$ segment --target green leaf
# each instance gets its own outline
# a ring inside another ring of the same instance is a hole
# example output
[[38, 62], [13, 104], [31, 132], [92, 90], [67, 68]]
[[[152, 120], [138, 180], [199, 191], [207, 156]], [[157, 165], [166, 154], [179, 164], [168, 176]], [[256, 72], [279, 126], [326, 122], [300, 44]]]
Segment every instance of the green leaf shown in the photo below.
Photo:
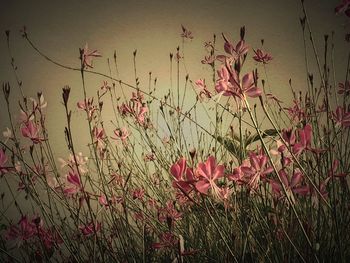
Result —
[[[268, 129], [261, 132], [262, 139], [263, 138], [269, 137], [273, 137], [276, 136], [278, 133], [278, 131], [274, 129]], [[251, 144], [260, 139], [258, 133], [256, 133], [256, 134], [248, 136], [245, 140], [245, 145], [247, 146]]]

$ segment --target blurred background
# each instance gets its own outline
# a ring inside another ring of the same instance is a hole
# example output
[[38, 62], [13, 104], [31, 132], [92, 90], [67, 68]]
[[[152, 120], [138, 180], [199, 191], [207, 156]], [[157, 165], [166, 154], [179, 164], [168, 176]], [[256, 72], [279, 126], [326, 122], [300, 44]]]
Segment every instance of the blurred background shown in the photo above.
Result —
[[[36, 91], [42, 91], [48, 103], [47, 112], [47, 126], [57, 157], [68, 153], [64, 138], [64, 130], [65, 120], [61, 97], [62, 87], [67, 84], [72, 88], [70, 104], [74, 112], [73, 127], [74, 135], [82, 141], [81, 151], [85, 151], [83, 146], [88, 140], [88, 133], [82, 133], [87, 126], [84, 112], [77, 111], [76, 102], [83, 99], [83, 95], [80, 74], [60, 68], [50, 63], [38, 55], [21, 36], [20, 29], [26, 26], [29, 36], [40, 50], [61, 64], [79, 67], [79, 49], [87, 43], [91, 49], [96, 49], [102, 54], [102, 58], [94, 59], [94, 70], [108, 74], [107, 59], [112, 59], [116, 50], [120, 80], [134, 84], [133, 51], [137, 48], [137, 74], [140, 80], [140, 87], [147, 87], [149, 72], [152, 71], [152, 77], [157, 77], [157, 94], [165, 94], [170, 86], [169, 53], [176, 53], [176, 46], [182, 47], [181, 24], [193, 32], [194, 39], [185, 43], [185, 60], [187, 72], [193, 81], [203, 77], [210, 81], [212, 72], [209, 66], [201, 64], [205, 53], [204, 42], [211, 40], [216, 33], [218, 54], [223, 52], [223, 41], [221, 36], [222, 32], [234, 42], [239, 41], [239, 30], [241, 26], [246, 26], [246, 41], [251, 48], [246, 69], [253, 70], [258, 65], [252, 59], [254, 49], [261, 47], [261, 39], [265, 40], [264, 49], [273, 56], [273, 61], [266, 67], [269, 82], [274, 95], [289, 103], [291, 94], [288, 82], [291, 78], [295, 90], [306, 90], [306, 72], [302, 32], [299, 20], [302, 14], [300, 1], [290, 0], [285, 1], [275, 0], [266, 1], [254, 0], [180, 1], [146, 0], [114, 1], [110, 0], [92, 1], [81, 0], [71, 1], [16, 1], [0, 1], [0, 57], [0, 81], [11, 83], [11, 112], [18, 117], [18, 106], [19, 94], [6, 44], [5, 30], [10, 30], [10, 44], [20, 80], [22, 81], [25, 96], [36, 98]], [[339, 4], [339, 0], [326, 1], [308, 0], [305, 2], [318, 50], [322, 55], [324, 33], [331, 35], [334, 30], [334, 60], [337, 82], [345, 80], [346, 53], [349, 47], [344, 38], [348, 24], [345, 16], [335, 15], [334, 8]], [[88, 97], [96, 96], [96, 92], [102, 85], [104, 78], [88, 75], [87, 80]], [[2, 132], [8, 125], [7, 112], [2, 108], [0, 112], [0, 128]], [[317, 76], [317, 71], [312, 54], [311, 46], [307, 43], [307, 49], [310, 55], [310, 71]], [[104, 115], [106, 121], [113, 115], [111, 108], [106, 107]], [[180, 71], [183, 84], [186, 73], [185, 68], [181, 65]], [[4, 105], [4, 98], [0, 95], [0, 105]], [[209, 82], [209, 89], [213, 91], [213, 84]], [[115, 71], [111, 73], [116, 76]]]

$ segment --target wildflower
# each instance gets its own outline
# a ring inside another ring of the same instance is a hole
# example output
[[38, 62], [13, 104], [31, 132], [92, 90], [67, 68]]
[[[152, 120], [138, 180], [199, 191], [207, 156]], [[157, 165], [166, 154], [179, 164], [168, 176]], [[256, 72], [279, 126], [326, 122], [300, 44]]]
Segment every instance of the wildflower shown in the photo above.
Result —
[[189, 39], [193, 39], [193, 36], [191, 31], [190, 31], [182, 25], [181, 26], [182, 30], [181, 37]]
[[201, 60], [202, 65], [203, 64], [207, 64], [212, 66], [214, 65], [215, 57], [212, 55], [207, 55], [209, 56], [205, 56], [203, 60]]
[[132, 96], [130, 100], [133, 101], [137, 102], [137, 101], [142, 103], [143, 99], [144, 101], [144, 96], [140, 91], [140, 90], [135, 91], [137, 92], [132, 92]]
[[242, 39], [234, 46], [226, 37], [223, 33], [223, 37], [225, 41], [224, 48], [224, 50], [236, 60], [237, 59], [244, 56], [249, 51], [249, 47], [246, 45], [244, 40]]
[[306, 124], [303, 129], [299, 129], [299, 142], [293, 145], [292, 150], [293, 148], [293, 153], [297, 155], [301, 153], [304, 150], [312, 150], [311, 146], [312, 132], [312, 128], [310, 124]]
[[139, 188], [135, 189], [132, 193], [133, 200], [134, 199], [138, 199], [142, 201], [143, 201], [144, 196], [145, 192], [146, 191], [142, 188]]
[[58, 160], [61, 164], [61, 168], [68, 167], [72, 169], [76, 167], [77, 166], [81, 174], [84, 174], [88, 172], [87, 166], [88, 157], [84, 156], [83, 155], [80, 151], [79, 153], [75, 155], [75, 158], [71, 153], [66, 161], [62, 158], [59, 158]]
[[21, 107], [19, 119], [21, 123], [29, 123], [27, 122], [32, 121], [34, 120], [34, 116], [33, 112], [30, 112], [24, 111]]
[[107, 81], [103, 81], [103, 85], [99, 88], [104, 92], [102, 93], [106, 93], [106, 92], [111, 90], [111, 86], [109, 86]]
[[144, 105], [139, 102], [136, 102], [136, 105], [134, 109], [134, 113], [136, 118], [137, 123], [140, 123], [138, 124], [143, 125], [145, 122], [145, 115], [148, 111], [148, 108]]
[[269, 174], [273, 171], [273, 168], [267, 166], [268, 158], [264, 153], [257, 154], [253, 152], [252, 151], [249, 155], [250, 166], [242, 166], [241, 169], [245, 175], [248, 179], [248, 185], [251, 189], [255, 190], [258, 186], [261, 179], [263, 179]]
[[345, 94], [343, 95], [348, 96], [350, 93], [350, 81], [348, 80], [344, 83], [340, 83], [338, 84], [339, 88], [338, 90], [338, 94]]
[[332, 112], [332, 116], [337, 126], [350, 127], [350, 112], [347, 112], [343, 107], [339, 106], [338, 106], [335, 111], [336, 112]]
[[97, 233], [101, 230], [101, 222], [100, 224], [97, 220], [96, 223], [91, 222], [86, 225], [80, 225], [79, 228], [83, 235], [86, 236], [90, 236]]
[[97, 109], [98, 108], [94, 105], [93, 104], [93, 98], [89, 98], [78, 102], [77, 103], [78, 108], [83, 110], [87, 113], [88, 117], [88, 120], [92, 120], [93, 114]]
[[171, 166], [170, 171], [175, 180], [173, 182], [173, 187], [181, 190], [187, 193], [192, 189], [192, 184], [196, 181], [194, 177], [193, 170], [187, 167], [186, 160], [185, 158], [180, 158], [176, 163]]
[[101, 149], [105, 146], [104, 145], [105, 133], [103, 128], [99, 128], [95, 126], [92, 131], [94, 142], [100, 150]]
[[79, 192], [82, 188], [82, 186], [79, 174], [78, 174], [74, 171], [70, 171], [66, 177], [66, 181], [68, 184], [68, 188], [67, 185], [63, 192], [67, 195], [73, 195]]
[[350, 17], [350, 0], [342, 0], [342, 1], [337, 7], [336, 5], [335, 12], [337, 14], [343, 13], [347, 16]]
[[214, 193], [218, 195], [219, 191], [219, 187], [216, 185], [216, 181], [220, 178], [224, 176], [224, 166], [222, 165], [217, 165], [216, 162], [215, 157], [211, 156], [210, 156], [205, 163], [199, 163], [196, 170], [196, 174], [197, 174], [199, 178], [198, 182], [196, 182], [195, 186], [196, 188], [200, 193], [207, 194], [209, 187], [213, 189]]
[[31, 100], [33, 104], [33, 108], [35, 109], [40, 108], [38, 109], [43, 109], [47, 107], [47, 102], [46, 102], [42, 93], [38, 93], [38, 100], [37, 102], [34, 98], [30, 98], [30, 100]]
[[260, 88], [256, 87], [254, 79], [254, 75], [251, 71], [250, 73], [245, 74], [243, 78], [242, 79], [242, 92], [243, 94], [247, 94], [248, 96], [253, 98], [258, 97], [261, 95], [262, 91]]
[[265, 64], [266, 64], [272, 60], [272, 56], [269, 54], [259, 49], [255, 50], [254, 49], [255, 56], [253, 56], [253, 59], [258, 62]]
[[182, 216], [182, 213], [178, 212], [174, 206], [173, 202], [169, 200], [166, 204], [166, 206], [158, 209], [158, 218], [160, 222], [166, 222], [170, 225], [173, 225], [174, 222], [180, 220]]
[[122, 116], [126, 116], [129, 112], [130, 115], [133, 111], [129, 105], [125, 103], [122, 103], [121, 105], [117, 107], [118, 111]]
[[86, 42], [84, 49], [82, 49], [80, 50], [81, 54], [82, 67], [85, 69], [89, 68], [93, 68], [92, 63], [92, 58], [95, 57], [101, 57], [101, 54], [96, 50], [91, 51], [88, 49], [88, 45]]
[[154, 243], [152, 245], [153, 248], [156, 249], [170, 248], [174, 248], [178, 243], [178, 239], [173, 233], [169, 232], [163, 232], [165, 233], [161, 233], [159, 237], [160, 242]]
[[249, 165], [249, 161], [247, 160], [243, 160], [242, 165], [238, 166], [239, 167], [234, 168], [232, 174], [230, 174], [228, 175], [228, 179], [234, 182], [239, 185], [241, 185], [245, 183], [245, 175], [243, 171], [242, 170], [242, 166], [247, 166]]
[[40, 138], [40, 130], [37, 124], [34, 123], [34, 121], [28, 121], [28, 122], [24, 124], [25, 125], [21, 128], [21, 132], [24, 137], [31, 139], [34, 144], [37, 144], [44, 140], [43, 138]]
[[338, 171], [339, 165], [339, 160], [335, 159], [333, 162], [332, 167], [329, 171], [328, 173], [328, 177], [334, 177], [343, 178], [348, 175], [345, 173], [336, 173], [337, 169]]
[[7, 172], [8, 172], [8, 166], [7, 168], [6, 164], [8, 160], [7, 156], [6, 156], [4, 151], [2, 150], [4, 149], [0, 149], [0, 175], [2, 175]]
[[236, 71], [230, 69], [226, 67], [228, 66], [223, 66], [217, 71], [218, 77], [218, 78], [216, 82], [215, 88], [218, 93], [222, 93], [225, 96], [234, 96], [238, 97], [240, 93], [239, 81], [238, 76]]
[[207, 98], [211, 98], [212, 96], [212, 95], [209, 90], [208, 90], [206, 85], [205, 83], [205, 79], [198, 79], [195, 83], [197, 86], [199, 90], [199, 97], [201, 98], [205, 97]]
[[226, 186], [226, 187], [221, 188], [219, 192], [219, 196], [220, 200], [222, 200], [224, 204], [225, 209], [228, 209], [230, 207], [229, 200], [229, 199], [232, 194], [232, 190], [230, 188]]
[[123, 144], [126, 144], [127, 143], [127, 139], [130, 135], [129, 131], [124, 127], [120, 128], [118, 128], [114, 130], [114, 133], [116, 137], [110, 137], [113, 139], [117, 140], [121, 140]]
[[13, 239], [14, 238], [20, 238], [20, 240], [27, 240], [29, 239], [35, 235], [36, 229], [35, 225], [32, 221], [31, 222], [25, 214], [24, 217], [23, 215], [18, 223], [19, 228], [16, 229], [18, 231], [14, 231], [15, 229], [12, 229], [12, 234], [14, 234], [17, 232], [17, 235], [15, 235], [7, 236]]
[[145, 162], [154, 161], [155, 160], [155, 156], [153, 152], [150, 152], [144, 155], [144, 160]]
[[12, 130], [7, 127], [6, 128], [5, 132], [4, 130], [3, 132], [3, 136], [5, 139], [4, 143], [6, 143], [8, 140], [13, 138], [12, 131]]
[[[301, 181], [303, 180], [303, 176], [301, 172], [298, 170], [293, 171], [293, 175], [289, 180], [288, 175], [284, 169], [281, 169], [278, 173], [280, 177], [283, 184], [287, 191], [291, 191], [294, 193], [301, 193], [299, 192], [304, 190], [304, 186], [300, 186]], [[271, 185], [273, 191], [277, 196], [281, 196], [282, 192], [282, 187], [279, 181], [278, 181], [271, 179], [269, 181]]]
[[98, 199], [98, 201], [101, 206], [108, 207], [109, 205], [109, 204], [108, 200], [107, 200], [105, 195], [103, 194], [101, 194]]
[[293, 121], [295, 121], [299, 122], [305, 119], [306, 115], [305, 111], [304, 110], [301, 105], [300, 101], [294, 100], [293, 101], [294, 105], [293, 106], [289, 108], [284, 108], [287, 110]]

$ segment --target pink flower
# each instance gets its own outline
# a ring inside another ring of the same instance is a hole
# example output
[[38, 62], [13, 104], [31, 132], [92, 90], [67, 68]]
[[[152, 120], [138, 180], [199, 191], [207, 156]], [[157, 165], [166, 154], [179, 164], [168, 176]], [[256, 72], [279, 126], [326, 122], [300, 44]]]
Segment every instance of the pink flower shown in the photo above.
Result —
[[40, 130], [37, 124], [34, 123], [34, 121], [29, 121], [23, 125], [21, 129], [21, 132], [24, 137], [31, 139], [34, 144], [37, 144], [44, 140], [43, 138], [40, 138]]
[[252, 151], [249, 155], [250, 166], [242, 166], [241, 169], [247, 178], [248, 180], [248, 185], [251, 189], [255, 190], [257, 188], [259, 184], [261, 179], [263, 179], [269, 174], [273, 171], [273, 168], [267, 166], [268, 162], [268, 157], [264, 154], [263, 153], [257, 154], [253, 152]]
[[220, 190], [215, 181], [224, 176], [224, 169], [225, 169], [223, 165], [217, 165], [216, 162], [215, 157], [211, 156], [210, 156], [205, 163], [199, 163], [196, 170], [196, 174], [198, 175], [199, 179], [197, 183], [195, 185], [196, 189], [201, 193], [206, 194], [211, 187], [214, 191], [214, 193], [218, 194]]
[[235, 70], [231, 70], [226, 64], [226, 66], [222, 66], [220, 70], [218, 70], [218, 79], [215, 86], [216, 91], [220, 93], [222, 92], [224, 96], [232, 96], [237, 97], [241, 99], [246, 95], [253, 98], [258, 97], [262, 94], [262, 90], [255, 85], [254, 75], [253, 72], [248, 73], [244, 75], [242, 79], [242, 83], [241, 84], [237, 73]]
[[45, 109], [43, 108], [47, 107], [47, 102], [46, 102], [42, 93], [38, 93], [38, 97], [39, 101], [37, 102], [34, 98], [30, 98], [31, 102], [32, 100], [34, 110], [39, 109]]
[[141, 125], [143, 125], [145, 122], [145, 115], [148, 111], [148, 108], [146, 106], [139, 102], [136, 102], [136, 106], [134, 107], [134, 111], [136, 119], [137, 122]]
[[160, 242], [154, 243], [153, 242], [152, 246], [154, 249], [173, 248], [176, 247], [178, 243], [178, 239], [173, 233], [169, 232], [165, 232], [161, 234], [160, 233], [159, 240], [160, 238]]
[[2, 134], [4, 135], [3, 136], [5, 139], [4, 143], [6, 144], [9, 139], [11, 139], [12, 141], [13, 137], [12, 130], [7, 127], [6, 128], [5, 132], [4, 130]]
[[80, 179], [79, 174], [73, 171], [70, 171], [66, 177], [66, 180], [68, 184], [68, 188], [67, 185], [65, 189], [64, 188], [64, 193], [67, 195], [72, 195], [78, 193], [82, 188], [81, 180]]
[[245, 175], [241, 168], [243, 167], [241, 166], [249, 166], [249, 162], [248, 160], [244, 160], [242, 163], [242, 165], [237, 167], [233, 169], [233, 173], [228, 175], [228, 179], [234, 182], [238, 185], [241, 185], [245, 183]]
[[350, 112], [345, 111], [344, 107], [338, 106], [335, 111], [336, 112], [332, 112], [332, 115], [333, 119], [336, 123], [336, 125], [346, 127], [350, 127]]
[[190, 31], [182, 25], [181, 24], [182, 32], [181, 37], [191, 39], [193, 39], [193, 36], [191, 31]]
[[255, 56], [253, 56], [253, 59], [258, 62], [265, 64], [266, 64], [272, 60], [272, 56], [269, 54], [259, 49], [255, 50], [254, 49]]
[[[285, 187], [287, 191], [291, 191], [295, 193], [299, 193], [304, 191], [304, 186], [300, 186], [301, 181], [303, 180], [303, 176], [301, 172], [298, 170], [293, 171], [293, 176], [289, 179], [287, 174], [284, 169], [283, 169], [279, 171], [279, 175], [283, 184]], [[271, 179], [269, 181], [271, 185], [272, 189], [277, 196], [281, 196], [281, 195], [283, 191], [281, 184], [276, 180]]]
[[150, 153], [146, 153], [144, 156], [144, 161], [146, 162], [153, 161], [157, 158], [155, 158], [155, 154], [152, 152], [148, 152]]
[[348, 80], [344, 83], [339, 83], [338, 95], [339, 94], [345, 94], [343, 95], [348, 96], [350, 93], [350, 81]]
[[66, 161], [62, 158], [59, 158], [58, 160], [61, 164], [61, 168], [68, 167], [71, 169], [75, 168], [77, 164], [80, 173], [83, 174], [87, 173], [88, 171], [87, 165], [88, 157], [84, 156], [83, 155], [80, 151], [79, 153], [75, 155], [75, 158], [71, 153]]
[[130, 135], [129, 131], [124, 127], [120, 128], [118, 128], [114, 130], [114, 133], [116, 137], [110, 137], [113, 139], [117, 140], [121, 140], [123, 144], [126, 144], [127, 143], [127, 139]]
[[301, 153], [304, 150], [311, 150], [312, 131], [312, 128], [310, 124], [306, 124], [304, 128], [298, 130], [299, 132], [299, 142], [293, 145], [292, 150], [293, 148], [293, 153], [297, 155]]
[[117, 107], [119, 113], [123, 116], [127, 116], [127, 114], [132, 114], [133, 111], [131, 107], [129, 107], [131, 106], [125, 103], [122, 103], [121, 105]]
[[224, 48], [226, 52], [227, 53], [231, 55], [235, 60], [245, 55], [249, 51], [249, 47], [246, 45], [244, 40], [240, 40], [235, 46], [228, 40], [224, 34], [223, 33], [223, 37], [225, 41]]
[[253, 98], [258, 97], [262, 94], [262, 90], [260, 88], [256, 87], [254, 79], [254, 75], [251, 71], [250, 73], [245, 74], [242, 80], [242, 90], [243, 94], [247, 94], [248, 96]]
[[95, 126], [92, 131], [94, 142], [100, 150], [101, 149], [105, 146], [104, 145], [105, 133], [103, 128], [99, 128], [96, 126]]
[[215, 88], [218, 93], [223, 93], [224, 96], [234, 96], [238, 97], [240, 96], [240, 92], [239, 79], [236, 71], [230, 69], [230, 71], [229, 71], [227, 66], [221, 66], [220, 70], [217, 71], [218, 77], [217, 81], [216, 82]]
[[181, 190], [187, 193], [191, 190], [192, 190], [192, 186], [196, 180], [195, 180], [193, 172], [191, 168], [187, 167], [186, 160], [185, 158], [180, 158], [176, 163], [171, 166], [170, 171], [175, 180], [173, 182], [173, 187]]
[[158, 218], [160, 222], [167, 222], [169, 225], [169, 227], [172, 227], [175, 221], [177, 221], [181, 219], [182, 215], [182, 213], [181, 213], [175, 209], [173, 202], [170, 199], [166, 204], [166, 206], [158, 209]]
[[137, 92], [132, 92], [132, 98], [129, 100], [133, 101], [137, 102], [137, 101], [141, 103], [142, 103], [143, 99], [144, 101], [144, 96], [140, 91], [140, 90], [135, 91]]
[[101, 206], [108, 207], [109, 205], [108, 200], [107, 200], [105, 195], [103, 194], [101, 194], [98, 199], [98, 201]]
[[338, 14], [343, 13], [347, 16], [350, 17], [350, 0], [342, 0], [342, 1], [335, 9], [335, 13]]
[[205, 97], [207, 98], [211, 98], [212, 96], [212, 95], [209, 90], [208, 90], [206, 85], [205, 83], [205, 79], [198, 79], [195, 83], [197, 86], [199, 90], [199, 97], [201, 98]]
[[36, 227], [34, 223], [29, 220], [28, 220], [27, 216], [22, 216], [18, 224], [20, 228], [19, 230], [20, 234], [20, 238], [23, 240], [27, 240], [31, 238], [35, 233], [36, 231]]
[[7, 172], [8, 172], [8, 168], [6, 164], [8, 160], [7, 156], [6, 156], [4, 151], [2, 150], [4, 149], [0, 149], [0, 175], [2, 175]]
[[333, 162], [332, 167], [329, 171], [328, 173], [328, 177], [334, 177], [343, 178], [348, 175], [345, 173], [336, 173], [337, 169], [338, 171], [339, 165], [339, 160], [335, 159]]
[[295, 121], [299, 122], [305, 119], [306, 115], [306, 114], [304, 110], [301, 105], [301, 102], [296, 100], [293, 100], [294, 105], [293, 106], [289, 108], [284, 108], [287, 110], [293, 121]]
[[207, 55], [209, 56], [205, 56], [203, 60], [201, 60], [202, 65], [203, 64], [207, 64], [212, 66], [214, 65], [215, 57], [212, 55]]
[[142, 188], [139, 188], [135, 189], [132, 193], [133, 200], [134, 199], [138, 199], [142, 201], [143, 201], [144, 196], [145, 192], [146, 191]]
[[78, 102], [77, 104], [78, 108], [83, 110], [87, 113], [88, 117], [88, 120], [92, 120], [93, 114], [97, 109], [96, 106], [93, 105], [93, 98], [88, 98], [87, 100], [83, 100]]
[[84, 49], [80, 50], [81, 54], [82, 65], [84, 69], [91, 68], [93, 68], [92, 63], [92, 58], [95, 57], [101, 57], [101, 54], [96, 50], [91, 51], [88, 49], [88, 45], [86, 42]]
[[287, 143], [291, 146], [295, 144], [296, 140], [296, 138], [295, 134], [292, 129], [283, 129], [282, 132], [282, 137], [286, 142]]
[[98, 233], [101, 229], [101, 222], [100, 224], [97, 220], [95, 224], [92, 222], [86, 225], [80, 225], [79, 228], [82, 233], [85, 236], [89, 236]]

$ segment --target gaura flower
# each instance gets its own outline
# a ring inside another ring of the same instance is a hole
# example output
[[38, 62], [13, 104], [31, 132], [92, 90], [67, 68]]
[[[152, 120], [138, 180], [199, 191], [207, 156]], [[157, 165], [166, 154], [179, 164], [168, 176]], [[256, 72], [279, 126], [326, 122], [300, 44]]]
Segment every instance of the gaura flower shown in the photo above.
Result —
[[347, 16], [350, 17], [350, 0], [342, 0], [342, 1], [335, 9], [335, 13], [338, 14], [343, 13]]
[[98, 233], [101, 229], [101, 222], [100, 224], [97, 220], [96, 223], [94, 223], [92, 222], [85, 225], [80, 225], [79, 228], [82, 233], [85, 236], [89, 236]]
[[336, 112], [332, 112], [332, 117], [335, 122], [337, 126], [350, 127], [350, 112], [347, 112], [343, 107], [339, 106], [338, 106], [335, 111]]
[[8, 168], [6, 164], [8, 160], [8, 159], [3, 150], [1, 148], [0, 151], [0, 175], [1, 175], [7, 172], [8, 170]]
[[37, 124], [34, 123], [34, 121], [28, 121], [26, 124], [25, 122], [21, 129], [21, 132], [24, 138], [25, 137], [31, 139], [34, 144], [37, 144], [45, 140], [42, 138], [40, 138], [40, 130]]
[[88, 45], [86, 42], [84, 49], [82, 49], [80, 50], [81, 54], [81, 57], [82, 65], [84, 69], [93, 68], [92, 63], [92, 58], [95, 57], [101, 57], [101, 54], [96, 50], [91, 51], [91, 50], [88, 49]]
[[181, 37], [189, 39], [193, 39], [193, 36], [191, 31], [190, 31], [182, 25], [181, 24], [182, 32]]
[[265, 64], [266, 64], [272, 60], [273, 59], [271, 55], [259, 49], [255, 50], [254, 49], [255, 56], [253, 56], [253, 59], [258, 62]]
[[196, 189], [201, 193], [206, 194], [210, 188], [212, 188], [215, 194], [219, 195], [220, 188], [217, 186], [216, 181], [224, 176], [224, 166], [222, 165], [217, 165], [216, 162], [215, 157], [211, 156], [210, 156], [205, 163], [199, 163], [196, 170], [196, 173], [199, 178], [195, 185]]
[[199, 92], [199, 96], [202, 100], [203, 97], [209, 98], [213, 97], [212, 96], [211, 92], [207, 89], [207, 87], [205, 83], [205, 79], [199, 79], [194, 83], [197, 85]]
[[268, 157], [264, 154], [263, 153], [257, 154], [253, 152], [252, 151], [249, 155], [250, 166], [242, 166], [241, 169], [247, 178], [248, 180], [248, 185], [251, 189], [255, 190], [258, 186], [260, 182], [261, 179], [263, 179], [274, 170], [271, 166], [268, 166]]
[[118, 128], [114, 130], [115, 137], [111, 137], [112, 139], [119, 140], [124, 144], [128, 143], [127, 142], [127, 139], [130, 135], [129, 131], [124, 127], [120, 128]]
[[174, 188], [177, 188], [187, 193], [193, 188], [193, 184], [197, 181], [196, 180], [194, 176], [193, 171], [191, 168], [187, 167], [186, 160], [186, 159], [182, 157], [176, 163], [171, 166], [170, 171], [170, 172], [174, 178], [173, 185]]

